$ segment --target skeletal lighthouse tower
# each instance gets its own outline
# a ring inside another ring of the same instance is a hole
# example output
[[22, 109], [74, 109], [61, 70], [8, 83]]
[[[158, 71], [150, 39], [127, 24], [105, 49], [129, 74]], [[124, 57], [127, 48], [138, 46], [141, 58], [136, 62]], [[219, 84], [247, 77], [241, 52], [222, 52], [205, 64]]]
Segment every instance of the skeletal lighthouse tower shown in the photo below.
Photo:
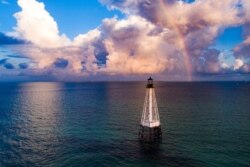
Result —
[[146, 94], [141, 121], [140, 129], [139, 133], [139, 137], [141, 141], [152, 142], [159, 141], [161, 138], [162, 134], [161, 130], [160, 121], [157, 104], [154, 88], [153, 81], [154, 80], [150, 77], [148, 80], [148, 82], [146, 88]]

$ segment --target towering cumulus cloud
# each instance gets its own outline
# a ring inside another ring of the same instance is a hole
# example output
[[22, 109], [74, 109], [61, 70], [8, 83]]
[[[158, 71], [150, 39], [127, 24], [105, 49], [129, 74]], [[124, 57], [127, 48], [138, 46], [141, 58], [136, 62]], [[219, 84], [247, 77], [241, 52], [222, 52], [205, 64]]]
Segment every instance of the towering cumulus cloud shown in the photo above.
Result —
[[[122, 19], [112, 18], [106, 18], [98, 28], [90, 31], [86, 34], [80, 34], [72, 40], [68, 39], [66, 35], [60, 34], [59, 29], [56, 22], [46, 10], [44, 4], [35, 0], [18, 0], [18, 3], [22, 10], [15, 14], [17, 21], [17, 25], [15, 29], [16, 36], [26, 41], [29, 49], [20, 47], [17, 50], [28, 56], [32, 59], [33, 65], [31, 66], [33, 71], [48, 72], [52, 75], [58, 75], [68, 73], [71, 75], [83, 76], [104, 75], [129, 75], [156, 74], [167, 77], [176, 76], [190, 80], [193, 76], [202, 74], [241, 73], [250, 73], [250, 67], [249, 53], [250, 49], [250, 0], [198, 0], [190, 2], [173, 0], [99, 0], [111, 10], [120, 10], [126, 16]], [[212, 47], [215, 40], [227, 27], [243, 26], [244, 32], [244, 41], [232, 50], [231, 58], [230, 64], [222, 59], [223, 53]], [[30, 71], [30, 69], [25, 68], [25, 70]]]
[[[98, 35], [98, 30], [89, 32], [88, 34], [83, 35], [79, 35], [74, 42], [68, 39], [66, 35], [60, 33], [57, 24], [50, 14], [45, 10], [45, 5], [42, 3], [35, 0], [18, 0], [18, 4], [22, 10], [15, 14], [17, 21], [17, 26], [14, 28], [16, 32], [14, 34], [18, 37], [27, 41], [29, 43], [23, 48], [19, 47], [17, 52], [21, 52], [31, 58], [33, 63], [33, 71], [40, 73], [48, 73], [52, 74], [57, 75], [61, 73], [69, 73], [72, 75], [85, 75], [94, 73], [96, 65], [96, 60], [94, 54], [94, 46], [92, 46], [92, 43], [95, 39], [95, 31]], [[59, 63], [58, 59], [59, 60], [64, 60], [64, 64], [68, 65], [57, 65], [59, 64], [63, 64], [63, 62]], [[63, 68], [66, 70], [61, 70]]]
[[38, 3], [37, 1], [33, 0], [18, 0], [18, 5], [22, 8], [21, 12], [15, 14], [15, 16], [17, 20], [17, 27], [15, 28], [18, 33], [19, 33], [21, 37], [37, 45], [42, 47], [49, 48], [65, 46], [69, 43], [69, 39], [64, 35], [60, 35], [59, 32], [57, 24], [47, 11], [44, 8], [44, 4], [42, 3]]

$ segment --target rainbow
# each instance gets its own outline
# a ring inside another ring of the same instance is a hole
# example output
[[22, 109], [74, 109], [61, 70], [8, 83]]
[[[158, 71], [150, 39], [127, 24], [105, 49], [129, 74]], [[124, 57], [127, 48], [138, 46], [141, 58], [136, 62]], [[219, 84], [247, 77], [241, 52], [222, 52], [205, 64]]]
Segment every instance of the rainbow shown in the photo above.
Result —
[[[167, 12], [169, 7], [167, 5], [164, 1], [165, 0], [160, 0], [160, 7], [161, 9], [157, 11], [162, 12], [162, 11], [165, 13], [159, 13], [158, 17], [159, 16], [163, 14], [164, 18], [170, 18], [166, 20], [168, 20], [168, 23], [173, 29], [176, 33], [177, 35], [177, 39], [180, 45], [180, 49], [182, 53], [183, 58], [186, 71], [186, 76], [187, 74], [188, 81], [192, 81], [192, 64], [190, 60], [189, 50], [188, 49], [185, 41], [185, 37], [176, 23]], [[165, 20], [161, 20], [161, 17], [157, 18], [159, 19], [158, 21], [163, 21]]]

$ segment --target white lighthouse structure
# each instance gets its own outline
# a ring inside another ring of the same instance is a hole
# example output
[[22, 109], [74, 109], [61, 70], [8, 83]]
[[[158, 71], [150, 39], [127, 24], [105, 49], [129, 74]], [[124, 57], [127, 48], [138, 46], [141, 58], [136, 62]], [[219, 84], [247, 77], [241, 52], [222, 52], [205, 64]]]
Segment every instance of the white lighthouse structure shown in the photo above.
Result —
[[154, 89], [153, 80], [151, 77], [148, 80], [148, 82], [146, 88], [146, 95], [143, 110], [141, 119], [139, 135], [139, 139], [142, 141], [151, 142], [159, 141], [160, 140], [162, 135], [160, 123], [160, 119], [158, 110], [156, 98]]

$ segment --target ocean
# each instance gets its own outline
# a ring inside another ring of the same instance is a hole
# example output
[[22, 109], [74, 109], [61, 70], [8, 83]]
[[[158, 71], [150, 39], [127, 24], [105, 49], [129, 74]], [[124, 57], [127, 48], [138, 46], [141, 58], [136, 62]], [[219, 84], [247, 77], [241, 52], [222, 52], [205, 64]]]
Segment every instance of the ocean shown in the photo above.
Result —
[[156, 167], [160, 166], [169, 167], [245, 167], [250, 166], [250, 82], [192, 82], [188, 83], [182, 82], [177, 83], [171, 82], [155, 82], [155, 89], [161, 122], [162, 133], [162, 143], [139, 143], [138, 138], [139, 127], [146, 90], [144, 82], [112, 82], [68, 83], [37, 82], [33, 83], [0, 83], [0, 167], [77, 167], [81, 166], [88, 167]]

